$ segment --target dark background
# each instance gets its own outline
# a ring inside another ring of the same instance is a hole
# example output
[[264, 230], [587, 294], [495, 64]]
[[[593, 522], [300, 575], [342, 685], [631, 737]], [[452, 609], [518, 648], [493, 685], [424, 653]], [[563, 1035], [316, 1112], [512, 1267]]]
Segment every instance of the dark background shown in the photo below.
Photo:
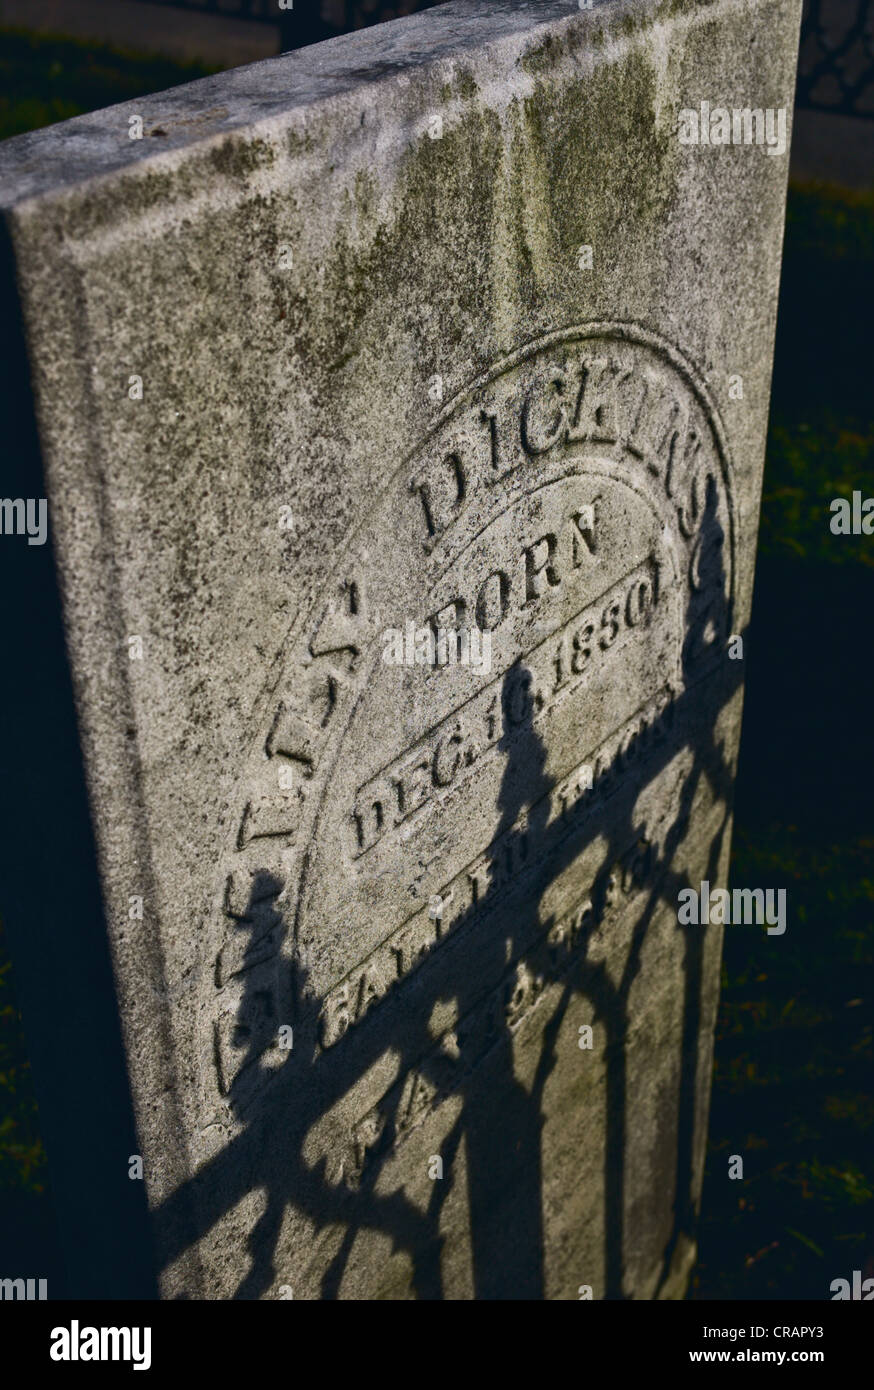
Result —
[[[871, 332], [874, 319], [874, 4], [871, 0], [808, 0], [805, 12], [753, 617], [745, 652], [746, 700], [735, 808], [732, 877], [737, 884], [781, 885], [788, 889], [789, 927], [783, 937], [727, 929], [699, 1253], [689, 1297], [700, 1299], [828, 1298], [833, 1278], [874, 1277], [872, 1052], [874, 837], [871, 617], [874, 612], [874, 537], [831, 535], [828, 503], [857, 489], [874, 496]], [[379, 4], [377, 0], [295, 0], [294, 12], [280, 15], [274, 1], [0, 0], [0, 138], [352, 29], [431, 7], [426, 3]], [[63, 1296], [64, 1276], [56, 1241], [48, 1175], [9, 963], [0, 926], [0, 1274], [26, 1272], [48, 1277], [51, 1295]], [[744, 1182], [728, 1180], [728, 1156], [744, 1155]]]

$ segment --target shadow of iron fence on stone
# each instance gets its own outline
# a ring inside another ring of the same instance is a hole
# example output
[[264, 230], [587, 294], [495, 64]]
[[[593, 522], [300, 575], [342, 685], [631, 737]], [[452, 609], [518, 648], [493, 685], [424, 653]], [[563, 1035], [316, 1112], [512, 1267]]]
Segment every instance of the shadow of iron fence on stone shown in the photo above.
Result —
[[[194, 1248], [247, 1194], [260, 1189], [265, 1203], [247, 1238], [248, 1269], [232, 1296], [244, 1299], [273, 1298], [285, 1279], [279, 1240], [291, 1206], [319, 1231], [342, 1232], [320, 1279], [320, 1298], [338, 1298], [359, 1232], [379, 1232], [410, 1259], [412, 1295], [422, 1300], [443, 1298], [441, 1211], [456, 1182], [452, 1164], [464, 1145], [474, 1298], [543, 1299], [546, 1290], [542, 1137], [545, 1087], [556, 1065], [558, 1034], [574, 1000], [588, 1000], [588, 1016], [603, 1028], [606, 1081], [603, 1163], [603, 1285], [593, 1295], [619, 1301], [633, 1296], [626, 1270], [636, 1237], [628, 1218], [627, 1157], [634, 1130], [628, 1038], [633, 1021], [631, 993], [657, 909], [675, 912], [679, 890], [689, 886], [675, 862], [705, 795], [710, 804], [706, 874], [717, 881], [730, 825], [733, 771], [717, 736], [717, 720], [742, 683], [738, 665], [724, 657], [732, 614], [724, 589], [723, 534], [710, 494], [699, 523], [708, 581], [685, 614], [684, 687], [668, 705], [659, 731], [637, 759], [617, 757], [596, 776], [591, 795], [610, 812], [579, 815], [579, 806], [550, 821], [545, 749], [531, 718], [511, 731], [507, 707], [529, 674], [518, 661], [503, 681], [505, 767], [496, 806], [495, 857], [508, 851], [526, 869], [508, 895], [497, 882], [453, 924], [450, 938], [393, 988], [394, 1010], [372, 1009], [326, 1050], [318, 1041], [322, 1001], [308, 988], [306, 967], [297, 967], [293, 1061], [269, 1077], [255, 1107], [250, 1098], [261, 1063], [256, 1043], [231, 1087], [230, 1102], [243, 1128], [153, 1212], [159, 1263], [165, 1270]], [[676, 1294], [678, 1264], [695, 1240], [702, 1084], [707, 1088], [711, 1060], [702, 1051], [706, 943], [702, 929], [677, 925], [677, 951], [682, 953], [683, 1001], [672, 1148], [673, 1216], [654, 1296]], [[440, 1149], [448, 1180], [435, 1183], [427, 1209], [381, 1181], [393, 1151], [425, 1115], [452, 1095], [461, 1103]], [[398, 1055], [398, 1080], [368, 1115], [347, 1155], [308, 1157], [306, 1138], [318, 1121], [348, 1096], [387, 1049]], [[540, 911], [550, 883], [600, 839], [606, 841], [585, 907], [570, 926]], [[533, 1081], [526, 1088], [513, 1072], [514, 993], [528, 983], [530, 1008], [553, 986]], [[654, 831], [640, 819], [640, 795], [671, 767], [679, 768], [666, 813]], [[599, 940], [617, 919], [617, 912], [628, 913], [623, 966], [599, 957]], [[449, 1002], [458, 1021], [447, 1051], [428, 1027], [435, 1006]], [[513, 1193], [513, 1241], [494, 1219], [495, 1192]], [[468, 950], [475, 921], [477, 969], [459, 969], [458, 952]], [[238, 1010], [241, 1048], [250, 1036], [245, 994]], [[485, 1103], [474, 1072], [486, 1068], [494, 1104]], [[271, 885], [255, 882], [251, 898], [261, 900]], [[423, 1109], [408, 1114], [419, 1090]]]

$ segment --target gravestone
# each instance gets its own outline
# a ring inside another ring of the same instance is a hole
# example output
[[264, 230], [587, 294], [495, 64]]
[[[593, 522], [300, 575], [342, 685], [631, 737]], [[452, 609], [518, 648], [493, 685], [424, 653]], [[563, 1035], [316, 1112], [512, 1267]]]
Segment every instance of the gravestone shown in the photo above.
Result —
[[1, 539], [14, 679], [6, 680], [4, 894], [73, 1291], [187, 1298], [668, 1298], [682, 1295], [695, 1256], [722, 928], [679, 926], [678, 892], [726, 879], [788, 168], [780, 114], [791, 108], [800, 0], [624, 0], [597, 4], [466, 1], [18, 137], [0, 147], [6, 246], [5, 430], [10, 500], [48, 498], [49, 544], [10, 525]]

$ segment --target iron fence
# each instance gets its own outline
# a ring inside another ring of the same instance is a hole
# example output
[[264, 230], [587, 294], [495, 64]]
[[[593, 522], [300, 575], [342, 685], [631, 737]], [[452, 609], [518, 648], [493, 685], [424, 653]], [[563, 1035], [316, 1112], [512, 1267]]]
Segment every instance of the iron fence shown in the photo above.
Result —
[[796, 105], [874, 120], [874, 0], [805, 0], [803, 16]]
[[397, 0], [389, 5], [382, 0], [293, 0], [293, 9], [280, 8], [279, 0], [153, 0], [153, 2], [192, 12], [270, 23], [279, 28], [282, 49], [295, 48], [383, 21], [402, 17], [432, 7], [442, 0]]

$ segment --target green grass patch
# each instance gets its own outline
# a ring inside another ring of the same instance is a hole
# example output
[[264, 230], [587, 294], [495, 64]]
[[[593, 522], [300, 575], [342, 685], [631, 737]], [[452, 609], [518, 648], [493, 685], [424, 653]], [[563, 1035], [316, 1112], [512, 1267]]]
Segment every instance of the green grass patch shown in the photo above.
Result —
[[42, 1195], [46, 1180], [46, 1158], [39, 1134], [37, 1108], [18, 1010], [12, 993], [11, 966], [2, 926], [0, 921], [0, 1192], [16, 1189]]
[[0, 140], [140, 96], [152, 94], [210, 74], [218, 70], [198, 64], [183, 65], [157, 57], [146, 58], [93, 43], [39, 36], [12, 30], [0, 31]]

